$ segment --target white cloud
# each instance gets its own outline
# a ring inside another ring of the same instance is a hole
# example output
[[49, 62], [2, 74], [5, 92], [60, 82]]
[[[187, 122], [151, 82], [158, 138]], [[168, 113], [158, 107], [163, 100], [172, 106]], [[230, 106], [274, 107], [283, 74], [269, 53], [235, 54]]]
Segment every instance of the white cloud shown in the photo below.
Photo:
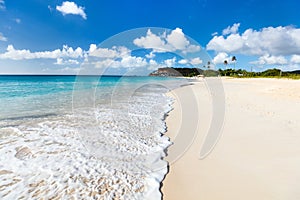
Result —
[[298, 64], [300, 64], [300, 55], [292, 55], [291, 60], [290, 58], [291, 63]]
[[186, 65], [186, 64], [199, 65], [203, 63], [203, 61], [198, 57], [190, 59], [189, 60], [187, 59], [182, 59], [178, 61], [179, 64]]
[[215, 32], [210, 35], [214, 36], [218, 35], [218, 32]]
[[80, 64], [77, 60], [71, 59], [65, 60], [62, 58], [57, 58], [56, 62], [53, 64], [60, 65], [70, 65], [68, 64], [72, 65], [76, 65]]
[[31, 51], [26, 49], [18, 50], [13, 47], [13, 45], [8, 45], [7, 49], [5, 53], [0, 54], [0, 59], [9, 59], [16, 60], [33, 59], [37, 59], [46, 58], [55, 59], [63, 57], [76, 58], [78, 58], [83, 57], [84, 53], [82, 49], [79, 47], [74, 50], [72, 47], [68, 47], [67, 45], [64, 45], [62, 49], [57, 49], [52, 51], [48, 51], [32, 52]]
[[95, 44], [90, 44], [89, 52], [91, 53], [95, 51], [96, 49], [97, 51], [97, 45]]
[[300, 55], [300, 29], [293, 27], [288, 26], [286, 27], [278, 26], [280, 27], [268, 27], [258, 31], [252, 29], [248, 29], [242, 34], [232, 32], [231, 34], [226, 37], [224, 36], [215, 36], [211, 39], [207, 45], [207, 50], [213, 50], [219, 52], [233, 53], [237, 53], [247, 55], [254, 55], [258, 56], [271, 55], [277, 56], [282, 55], [282, 56], [296, 54]]
[[113, 58], [118, 56], [118, 52], [114, 50], [106, 48], [104, 48], [94, 49], [94, 47], [90, 47], [89, 54], [91, 56], [102, 58]]
[[94, 44], [91, 44], [88, 52], [90, 56], [102, 58], [120, 58], [126, 56], [128, 56], [130, 54], [130, 50], [128, 48], [121, 46], [117, 47], [115, 46], [110, 49], [108, 48], [96, 48], [98, 47]]
[[183, 64], [183, 65], [188, 63], [190, 62], [186, 59], [182, 59], [178, 61], [179, 64]]
[[134, 39], [133, 43], [137, 46], [140, 47], [146, 48], [150, 48], [164, 50], [168, 49], [168, 48], [165, 41], [159, 36], [156, 36], [158, 35], [152, 33], [150, 29], [149, 28], [145, 37], [143, 36], [139, 38]]
[[57, 58], [57, 59], [56, 63], [53, 64], [62, 65], [64, 62], [62, 58], [61, 58]]
[[172, 31], [169, 35], [166, 36], [167, 43], [173, 47], [173, 49], [178, 50], [180, 50], [184, 52], [184, 53], [189, 52], [196, 52], [200, 50], [200, 46], [190, 44], [190, 43], [180, 28], [176, 28], [176, 29]]
[[232, 34], [225, 39], [223, 36], [214, 36], [212, 40], [208, 43], [207, 48], [209, 50], [213, 50], [219, 52], [237, 52], [243, 49], [244, 42], [241, 37], [237, 34]]
[[[83, 19], [87, 19], [87, 16], [85, 12], [83, 7], [79, 6], [77, 6], [77, 4], [73, 2], [68, 1], [64, 1], [66, 2], [63, 2], [61, 6], [56, 6], [56, 10], [60, 11], [63, 15], [71, 14], [76, 15], [80, 15]], [[49, 7], [49, 6], [47, 7], [51, 10]]]
[[190, 63], [193, 65], [198, 65], [203, 63], [203, 61], [198, 57], [191, 59]]
[[168, 59], [164, 60], [164, 64], [168, 67], [173, 67], [176, 62], [176, 57], [171, 58], [173, 59]]
[[213, 59], [213, 63], [216, 64], [223, 64], [226, 59], [228, 63], [229, 63], [231, 59], [230, 58], [227, 53], [223, 52], [221, 52], [217, 54]]
[[151, 70], [155, 70], [159, 68], [160, 67], [160, 63], [159, 65], [155, 60], [150, 59], [152, 60], [149, 60], [148, 68], [146, 69]]
[[152, 50], [149, 54], [145, 55], [147, 59], [148, 58], [151, 59], [155, 57], [155, 55], [153, 51]]
[[187, 46], [187, 48], [183, 50], [183, 53], [190, 53], [197, 52], [201, 50], [200, 46], [194, 45], [191, 45]]
[[7, 41], [7, 38], [3, 36], [3, 35], [0, 31], [0, 41]]
[[148, 29], [146, 36], [143, 36], [139, 38], [134, 39], [133, 43], [137, 46], [139, 47], [146, 48], [151, 48], [155, 50], [156, 51], [166, 52], [167, 51], [173, 52], [178, 50], [183, 52], [183, 53], [200, 51], [200, 46], [192, 44], [190, 44], [190, 42], [186, 37], [180, 28], [176, 28], [175, 30], [172, 30], [170, 34], [157, 35], [153, 33], [152, 33], [150, 29]]
[[[123, 46], [114, 46], [110, 48], [98, 48], [95, 44], [91, 44], [88, 50], [85, 51], [78, 47], [75, 49], [66, 45], [65, 45], [60, 49], [41, 51], [34, 51], [27, 49], [17, 49], [12, 45], [8, 45], [6, 51], [0, 54], [0, 59], [21, 60], [46, 59], [54, 59], [53, 64], [58, 65], [78, 65], [84, 60], [87, 64], [87, 66], [91, 66], [97, 68], [125, 68], [129, 70], [138, 68], [143, 69], [154, 70], [158, 68], [165, 67], [174, 67], [177, 63], [183, 64], [187, 64], [189, 63], [195, 65], [202, 64], [202, 60], [198, 57], [190, 59], [182, 59], [178, 61], [176, 57], [169, 59], [161, 60], [159, 56], [158, 60], [160, 61], [155, 60], [155, 52], [151, 52], [144, 57], [134, 56], [131, 55], [131, 50]], [[176, 46], [181, 49], [186, 44], [182, 44], [182, 47]]]
[[167, 35], [166, 39], [168, 43], [168, 44], [172, 45], [175, 49], [177, 49], [181, 50], [186, 49], [186, 48], [190, 43], [187, 39], [182, 31], [182, 29], [178, 28], [174, 29], [169, 35]]
[[288, 64], [288, 61], [282, 56], [277, 56], [266, 55], [259, 57], [258, 61], [255, 61], [251, 62], [252, 64], [267, 65], [283, 65]]
[[145, 58], [140, 57], [130, 56], [126, 56], [118, 60], [117, 60], [110, 58], [106, 58], [100, 61], [97, 61], [95, 64], [95, 68], [136, 68], [145, 67], [149, 65]]
[[0, 10], [5, 10], [5, 4], [4, 0], [0, 0]]
[[121, 59], [120, 66], [128, 68], [144, 67], [147, 66], [148, 63], [147, 62], [144, 58], [132, 56], [126, 56]]
[[108, 58], [100, 61], [97, 61], [95, 64], [94, 62], [95, 68], [106, 68], [111, 66], [115, 61], [112, 59]]
[[[8, 45], [6, 52], [0, 54], [0, 59], [22, 60], [37, 59], [56, 59], [55, 65], [67, 65], [69, 64], [76, 65], [80, 64], [78, 60], [80, 58], [87, 58], [87, 56], [97, 57], [101, 60], [96, 67], [100, 67], [109, 66], [112, 62], [114, 67], [138, 67], [145, 66], [147, 63], [144, 58], [130, 56], [130, 50], [127, 48], [122, 46], [109, 48], [97, 48], [96, 44], [91, 44], [88, 51], [85, 51], [78, 47], [75, 49], [66, 45], [64, 45], [62, 49], [57, 49], [50, 51], [41, 51], [33, 52], [28, 49], [15, 49], [13, 45]], [[115, 61], [115, 59], [119, 59], [119, 61]]]
[[236, 24], [232, 24], [234, 25], [230, 27], [229, 25], [226, 29], [225, 28], [222, 32], [222, 35], [236, 34], [238, 31], [240, 24], [241, 23], [234, 23]]

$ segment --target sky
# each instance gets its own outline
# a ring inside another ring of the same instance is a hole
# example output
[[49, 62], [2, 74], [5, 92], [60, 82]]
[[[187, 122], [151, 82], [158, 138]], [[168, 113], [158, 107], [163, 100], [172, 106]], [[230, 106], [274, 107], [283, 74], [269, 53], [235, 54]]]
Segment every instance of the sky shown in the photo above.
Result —
[[[300, 19], [299, 15], [300, 1], [296, 0], [251, 0], [247, 1], [229, 0], [187, 0], [183, 1], [155, 0], [133, 0], [121, 1], [109, 0], [87, 1], [34, 0], [18, 1], [0, 0], [0, 74], [77, 74], [86, 66], [93, 66], [91, 73], [102, 73], [104, 68], [111, 68], [105, 72], [113, 74], [144, 71], [145, 73], [160, 67], [180, 67], [184, 66], [207, 67], [206, 51], [211, 58], [211, 68], [239, 68], [248, 70], [259, 71], [275, 67], [287, 71], [300, 69]], [[234, 55], [238, 60], [234, 62], [230, 61]], [[224, 66], [224, 60], [228, 60], [228, 65]]]

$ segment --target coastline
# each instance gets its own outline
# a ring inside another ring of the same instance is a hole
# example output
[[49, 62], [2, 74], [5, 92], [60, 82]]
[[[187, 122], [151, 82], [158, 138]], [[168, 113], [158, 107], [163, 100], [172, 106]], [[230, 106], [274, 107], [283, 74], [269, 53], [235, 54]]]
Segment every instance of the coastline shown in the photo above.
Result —
[[[0, 190], [0, 199], [38, 198], [57, 198], [70, 199], [74, 198], [89, 199], [161, 199], [160, 186], [161, 182], [167, 172], [167, 162], [163, 160], [165, 148], [170, 145], [169, 139], [161, 133], [165, 133], [166, 125], [164, 120], [166, 115], [171, 109], [171, 99], [164, 95], [169, 85], [174, 88], [177, 84], [177, 79], [175, 82], [153, 77], [124, 78], [125, 85], [114, 77], [107, 77], [108, 86], [102, 84], [97, 95], [97, 102], [95, 107], [89, 108], [89, 97], [87, 90], [76, 89], [72, 90], [74, 82], [73, 78], [62, 76], [58, 79], [52, 75], [46, 79], [38, 77], [33, 80], [31, 76], [22, 77], [23, 84], [14, 84], [20, 77], [9, 77], [6, 83], [13, 92], [2, 93], [1, 100], [7, 103], [2, 106], [7, 108], [7, 116], [2, 108], [0, 124], [0, 154], [0, 185], [6, 186]], [[94, 85], [94, 78], [85, 77], [84, 86]], [[75, 101], [73, 112], [69, 112], [69, 100], [72, 96]], [[119, 95], [106, 95], [115, 88], [119, 90], [114, 92]], [[110, 101], [113, 96], [114, 103]], [[40, 105], [44, 109], [38, 109]]]
[[[173, 109], [166, 118], [167, 128], [166, 134], [173, 143], [176, 138], [182, 121], [181, 112], [185, 107], [184, 101], [188, 101], [189, 97], [180, 98], [188, 88], [194, 91], [199, 109], [199, 125], [195, 139], [184, 155], [176, 160], [169, 160], [168, 155], [165, 159], [169, 162], [169, 171], [162, 183], [163, 199], [273, 199], [300, 199], [300, 194], [298, 181], [300, 177], [299, 169], [300, 165], [299, 151], [300, 136], [298, 133], [300, 129], [299, 113], [300, 109], [300, 93], [297, 88], [300, 88], [300, 80], [258, 78], [252, 79], [241, 78], [243, 79], [222, 78], [225, 94], [226, 110], [224, 128], [220, 141], [210, 155], [203, 160], [199, 159], [201, 147], [210, 123], [211, 115], [211, 101], [210, 94], [205, 85], [205, 78], [191, 85], [174, 89], [168, 94], [175, 98]], [[167, 150], [167, 154], [177, 145], [173, 144]]]

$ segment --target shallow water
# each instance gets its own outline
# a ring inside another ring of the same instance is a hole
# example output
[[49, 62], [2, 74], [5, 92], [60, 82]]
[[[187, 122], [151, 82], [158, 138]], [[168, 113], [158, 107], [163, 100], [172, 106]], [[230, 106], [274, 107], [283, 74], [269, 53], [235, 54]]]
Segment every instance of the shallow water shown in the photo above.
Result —
[[166, 96], [166, 92], [183, 84], [186, 80], [180, 79], [149, 77], [115, 77], [71, 76], [0, 76], [0, 195], [1, 199], [37, 199], [41, 198], [80, 199], [160, 199], [159, 185], [167, 170], [167, 163], [161, 159], [164, 155], [164, 149], [170, 145], [168, 138], [162, 135], [166, 129], [164, 119], [166, 113], [171, 110], [172, 99]]

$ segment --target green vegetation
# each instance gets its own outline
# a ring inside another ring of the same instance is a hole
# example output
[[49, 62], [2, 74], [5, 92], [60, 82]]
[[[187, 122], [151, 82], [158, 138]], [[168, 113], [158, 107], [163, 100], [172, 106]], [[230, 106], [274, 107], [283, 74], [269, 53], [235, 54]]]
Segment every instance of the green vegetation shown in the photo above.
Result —
[[171, 69], [175, 70], [180, 73], [180, 75], [184, 76], [185, 77], [191, 77], [196, 76], [202, 73], [204, 71], [198, 68], [173, 68]]
[[219, 72], [214, 70], [208, 69], [209, 70], [204, 70], [202, 73], [203, 76], [208, 77], [212, 77], [219, 76]]
[[220, 69], [218, 71], [205, 67], [208, 69], [204, 70], [199, 68], [171, 68], [165, 67], [167, 68], [160, 68], [148, 75], [153, 76], [177, 76], [192, 77], [200, 75], [202, 75], [206, 77], [221, 76], [235, 77], [242, 78], [257, 78], [263, 77], [270, 78], [281, 78], [300, 79], [300, 70], [288, 72], [285, 72], [275, 68], [273, 69], [269, 69], [262, 72], [249, 72], [245, 70], [239, 69], [228, 69], [224, 70]]
[[269, 69], [262, 72], [249, 72], [245, 70], [239, 69], [238, 70], [232, 69], [227, 69], [225, 70], [219, 69], [219, 73], [221, 76], [238, 77], [242, 78], [244, 77], [248, 78], [251, 77], [255, 77], [260, 78], [258, 77], [275, 78], [283, 78], [300, 79], [300, 70], [296, 71], [286, 72], [282, 71], [279, 69], [273, 68], [275, 69]]

